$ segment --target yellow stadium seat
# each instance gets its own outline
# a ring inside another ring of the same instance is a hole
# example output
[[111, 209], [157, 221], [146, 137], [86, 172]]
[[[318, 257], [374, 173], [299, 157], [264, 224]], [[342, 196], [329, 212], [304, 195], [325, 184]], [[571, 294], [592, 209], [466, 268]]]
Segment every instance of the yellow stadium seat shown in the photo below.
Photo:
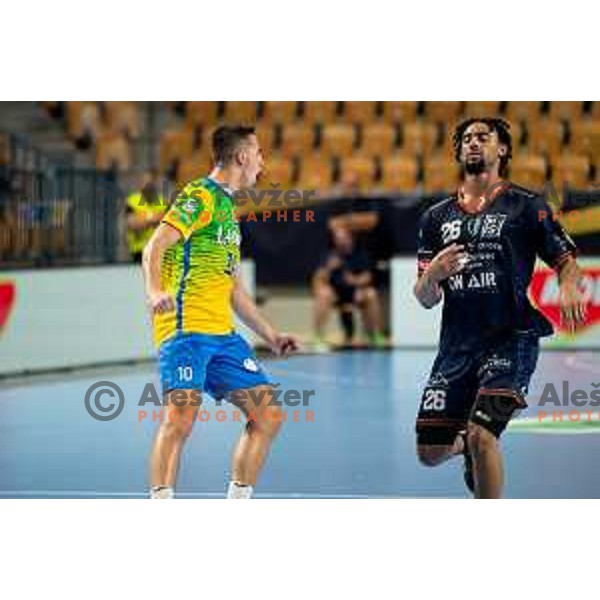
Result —
[[131, 166], [131, 160], [129, 144], [126, 139], [121, 133], [112, 131], [108, 131], [98, 134], [96, 142], [96, 167], [101, 170], [111, 169], [115, 167], [120, 170], [128, 170]]
[[263, 189], [270, 189], [277, 184], [280, 189], [288, 189], [292, 180], [293, 168], [292, 161], [288, 158], [280, 155], [273, 155], [266, 160], [265, 164], [265, 168], [260, 178], [259, 187]]
[[264, 104], [263, 118], [264, 122], [286, 124], [291, 123], [297, 119], [298, 103], [294, 101], [265, 101]]
[[312, 152], [314, 141], [314, 131], [313, 126], [307, 123], [300, 122], [288, 125], [283, 127], [282, 134], [282, 144], [281, 148], [283, 155], [287, 157], [296, 156], [300, 156], [306, 153]]
[[308, 155], [303, 157], [300, 163], [300, 168], [298, 189], [307, 191], [314, 190], [323, 192], [331, 188], [333, 179], [332, 165], [330, 161], [322, 158], [320, 155]]
[[532, 122], [539, 120], [541, 117], [541, 101], [512, 101], [508, 103], [506, 112], [507, 120], [512, 121], [526, 121], [528, 125]]
[[477, 117], [500, 117], [500, 101], [465, 101], [463, 112], [464, 118]]
[[352, 125], [342, 124], [326, 125], [322, 130], [321, 149], [322, 153], [327, 156], [336, 156], [340, 157], [349, 156], [353, 151], [355, 140], [355, 129]]
[[192, 154], [180, 162], [177, 169], [176, 179], [177, 185], [182, 186], [186, 185], [187, 183], [200, 177], [203, 177], [209, 174], [213, 167], [212, 160], [210, 153], [206, 151], [197, 151]]
[[569, 148], [572, 153], [579, 154], [588, 154], [595, 159], [600, 156], [600, 120], [595, 120], [588, 119], [584, 120], [577, 120], [570, 123], [570, 139]]
[[186, 126], [194, 126], [199, 124], [204, 125], [210, 125], [216, 123], [218, 118], [218, 103], [214, 101], [188, 101], [185, 106], [185, 116]]
[[106, 121], [109, 128], [116, 131], [119, 131], [134, 139], [140, 136], [140, 123], [139, 106], [137, 102], [121, 101], [108, 101], [103, 103], [106, 113]]
[[432, 151], [435, 146], [437, 139], [437, 127], [431, 123], [423, 123], [417, 122], [415, 123], [405, 123], [402, 129], [402, 152], [405, 154], [419, 154], [427, 157]]
[[331, 123], [336, 119], [337, 102], [333, 101], [308, 101], [303, 103], [303, 115], [306, 122], [311, 124], [318, 123], [324, 124]]
[[423, 183], [423, 188], [426, 193], [452, 192], [458, 187], [460, 170], [458, 164], [448, 158], [445, 153], [439, 153], [425, 160], [423, 174], [424, 178]]
[[417, 102], [413, 101], [392, 101], [388, 102], [384, 102], [383, 105], [384, 118], [387, 123], [398, 123], [407, 121], [410, 122], [416, 118], [417, 106]]
[[546, 162], [543, 157], [526, 153], [522, 153], [515, 156], [511, 162], [510, 167], [510, 178], [517, 184], [526, 187], [537, 189], [542, 189], [546, 182]]
[[225, 104], [225, 119], [231, 123], [238, 123], [247, 125], [251, 125], [255, 123], [257, 116], [257, 101], [227, 101]]
[[559, 121], [546, 119], [527, 123], [528, 137], [527, 147], [532, 153], [537, 154], [555, 155], [561, 152], [564, 135], [564, 130], [562, 125]]
[[455, 123], [462, 109], [462, 101], [433, 101], [425, 103], [425, 111], [426, 119], [438, 123]]
[[9, 145], [8, 136], [0, 133], [0, 165], [5, 165], [9, 163], [10, 157], [10, 149]]
[[550, 104], [550, 109], [549, 114], [552, 119], [559, 120], [565, 120], [569, 121], [582, 118], [583, 114], [583, 102], [579, 101], [575, 102], [571, 101], [552, 101]]
[[385, 189], [392, 192], [403, 192], [410, 193], [414, 192], [417, 182], [417, 177], [418, 167], [415, 158], [411, 156], [399, 155], [393, 155], [384, 160], [382, 164], [382, 184]]
[[373, 186], [376, 168], [374, 158], [361, 155], [353, 155], [342, 160], [341, 167], [341, 177], [343, 181], [351, 174], [357, 177], [360, 188], [365, 191], [369, 191]]
[[267, 123], [262, 124], [256, 127], [256, 134], [264, 155], [268, 158], [268, 156], [272, 153], [274, 149], [275, 137], [274, 130], [273, 126]]
[[388, 156], [393, 150], [396, 143], [397, 133], [396, 128], [388, 123], [370, 123], [363, 126], [361, 139], [362, 137], [361, 150], [362, 152], [371, 156]]
[[193, 139], [190, 131], [185, 129], [181, 130], [165, 130], [161, 136], [159, 154], [159, 167], [161, 172], [165, 172], [169, 168], [176, 162], [180, 161], [190, 156], [193, 150]]
[[570, 188], [583, 189], [589, 186], [590, 160], [588, 156], [569, 154], [564, 154], [557, 157], [552, 163], [552, 181], [554, 186], [558, 189], [562, 189], [563, 184], [567, 183]]
[[343, 104], [343, 117], [345, 122], [361, 124], [371, 122], [376, 119], [377, 102], [373, 101], [345, 101]]

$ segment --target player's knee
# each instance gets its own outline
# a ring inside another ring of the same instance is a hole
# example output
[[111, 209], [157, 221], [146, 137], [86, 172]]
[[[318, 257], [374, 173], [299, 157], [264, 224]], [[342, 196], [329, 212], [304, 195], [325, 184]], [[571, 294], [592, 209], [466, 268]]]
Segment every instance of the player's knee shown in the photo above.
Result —
[[377, 299], [377, 292], [374, 287], [368, 286], [370, 287], [365, 288], [363, 293], [366, 301], [371, 301], [371, 302]]
[[188, 412], [180, 411], [171, 411], [167, 414], [167, 418], [161, 423], [161, 434], [166, 437], [177, 439], [186, 439], [191, 433], [193, 425], [193, 417]]
[[472, 454], [477, 456], [485, 454], [495, 450], [497, 446], [497, 440], [493, 433], [490, 432], [480, 425], [472, 423], [469, 423], [468, 427], [467, 438], [469, 449]]
[[281, 407], [277, 406], [265, 406], [262, 410], [250, 416], [248, 424], [250, 428], [268, 436], [273, 437], [278, 433], [282, 426], [284, 421], [284, 413]]

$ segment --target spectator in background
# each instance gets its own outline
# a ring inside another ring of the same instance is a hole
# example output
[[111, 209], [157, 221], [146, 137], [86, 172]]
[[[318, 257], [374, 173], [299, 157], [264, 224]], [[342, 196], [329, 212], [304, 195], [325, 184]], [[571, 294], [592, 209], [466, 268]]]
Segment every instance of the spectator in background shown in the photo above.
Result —
[[369, 343], [377, 347], [383, 346], [385, 342], [382, 332], [382, 325], [380, 301], [374, 282], [373, 263], [364, 247], [356, 241], [350, 230], [343, 226], [336, 226], [331, 229], [333, 247], [323, 264], [316, 272], [313, 278], [315, 349], [324, 350], [327, 346], [324, 340], [324, 330], [333, 308], [337, 306], [344, 335], [344, 346], [352, 346], [356, 345], [354, 313], [357, 307], [362, 315], [363, 327], [369, 339]]
[[139, 183], [139, 191], [132, 192], [127, 198], [126, 206], [127, 214], [128, 244], [130, 253], [135, 263], [141, 264], [142, 252], [144, 247], [161, 220], [166, 208], [164, 199], [159, 190], [156, 174], [152, 171], [143, 174]]

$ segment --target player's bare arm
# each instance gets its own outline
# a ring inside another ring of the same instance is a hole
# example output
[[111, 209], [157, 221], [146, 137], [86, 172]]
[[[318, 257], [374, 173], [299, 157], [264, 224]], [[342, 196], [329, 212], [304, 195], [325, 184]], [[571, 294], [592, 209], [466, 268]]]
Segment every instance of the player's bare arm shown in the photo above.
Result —
[[266, 342], [274, 353], [279, 356], [284, 356], [291, 352], [297, 351], [300, 347], [300, 343], [296, 337], [292, 335], [279, 332], [267, 319], [261, 312], [247, 291], [240, 277], [238, 275], [235, 279], [232, 295], [232, 305], [235, 312], [243, 322]]
[[467, 258], [462, 245], [452, 244], [435, 256], [425, 271], [418, 279], [414, 287], [414, 293], [419, 302], [423, 307], [428, 309], [438, 304], [442, 299], [443, 294], [439, 284], [447, 278], [461, 271], [464, 267]]
[[557, 268], [560, 292], [560, 299], [561, 317], [563, 321], [573, 333], [586, 320], [586, 306], [580, 286], [582, 278], [581, 270], [574, 257], [570, 256]]
[[163, 256], [166, 250], [180, 241], [181, 237], [181, 233], [172, 226], [165, 224], [161, 224], [157, 229], [145, 247], [143, 253], [142, 265], [144, 277], [147, 300], [150, 310], [154, 313], [160, 313], [174, 310], [175, 304], [173, 296], [162, 289], [161, 284], [161, 267]]

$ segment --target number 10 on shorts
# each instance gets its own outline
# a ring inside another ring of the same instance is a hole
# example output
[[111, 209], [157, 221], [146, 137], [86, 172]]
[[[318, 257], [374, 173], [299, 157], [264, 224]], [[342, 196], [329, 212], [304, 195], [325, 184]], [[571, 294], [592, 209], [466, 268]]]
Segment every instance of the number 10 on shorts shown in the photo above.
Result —
[[193, 380], [193, 371], [192, 367], [188, 366], [183, 367], [179, 366], [178, 368], [177, 366], [178, 376], [179, 380], [188, 382]]
[[446, 401], [446, 390], [429, 389], [425, 391], [425, 396], [423, 402], [423, 410], [436, 411], [442, 411], [445, 409]]

